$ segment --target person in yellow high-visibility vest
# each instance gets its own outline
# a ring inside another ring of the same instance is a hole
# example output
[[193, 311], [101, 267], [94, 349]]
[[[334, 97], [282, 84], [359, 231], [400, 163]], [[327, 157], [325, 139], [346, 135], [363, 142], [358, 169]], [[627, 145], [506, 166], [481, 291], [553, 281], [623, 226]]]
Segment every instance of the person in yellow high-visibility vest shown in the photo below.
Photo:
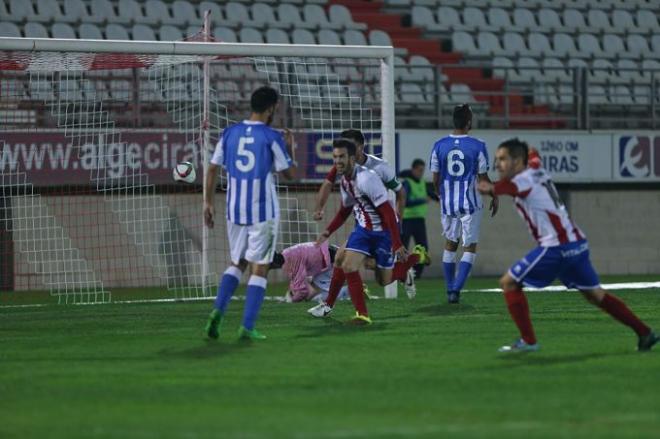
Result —
[[[414, 238], [416, 244], [421, 245], [428, 249], [428, 241], [427, 237], [425, 219], [427, 212], [429, 196], [427, 190], [427, 184], [424, 179], [425, 163], [422, 159], [416, 158], [412, 163], [410, 170], [403, 171], [400, 175], [406, 194], [405, 206], [403, 214], [402, 231], [402, 240], [405, 247], [409, 247], [410, 239]], [[414, 267], [416, 279], [422, 276], [424, 264], [418, 264]]]

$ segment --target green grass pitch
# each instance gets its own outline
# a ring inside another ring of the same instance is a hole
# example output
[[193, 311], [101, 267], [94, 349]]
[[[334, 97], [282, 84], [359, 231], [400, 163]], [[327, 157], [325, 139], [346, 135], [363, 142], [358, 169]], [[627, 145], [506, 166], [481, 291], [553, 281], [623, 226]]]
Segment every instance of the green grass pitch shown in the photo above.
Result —
[[[635, 334], [573, 293], [528, 293], [541, 351], [521, 356], [503, 356], [495, 351], [501, 344], [513, 340], [516, 330], [498, 293], [465, 293], [462, 305], [447, 306], [442, 295], [441, 280], [420, 280], [416, 300], [372, 300], [368, 304], [375, 323], [369, 328], [354, 328], [341, 323], [352, 313], [350, 303], [340, 302], [329, 320], [315, 320], [305, 313], [310, 304], [265, 303], [257, 327], [269, 337], [263, 342], [237, 342], [235, 336], [244, 303], [232, 301], [218, 342], [204, 341], [202, 330], [211, 302], [163, 303], [0, 309], [0, 438], [409, 438], [469, 437], [544, 438], [660, 438], [660, 347], [646, 355], [635, 352]], [[660, 289], [617, 292], [647, 323], [660, 329]], [[495, 287], [495, 279], [471, 279], [469, 288]]]

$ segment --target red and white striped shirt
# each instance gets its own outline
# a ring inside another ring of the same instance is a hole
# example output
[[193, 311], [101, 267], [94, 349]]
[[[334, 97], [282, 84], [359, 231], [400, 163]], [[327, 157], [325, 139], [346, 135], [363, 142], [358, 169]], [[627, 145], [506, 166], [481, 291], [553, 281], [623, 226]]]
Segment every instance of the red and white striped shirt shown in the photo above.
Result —
[[376, 208], [389, 200], [387, 190], [380, 178], [374, 171], [360, 165], [356, 165], [354, 171], [353, 175], [349, 178], [345, 175], [341, 178], [340, 183], [342, 206], [347, 207], [353, 207], [353, 213], [359, 225], [367, 230], [380, 231], [384, 230], [383, 223], [379, 214]]
[[514, 203], [519, 213], [526, 223], [532, 235], [541, 247], [549, 247], [556, 246], [585, 239], [585, 235], [575, 224], [570, 217], [548, 173], [542, 168], [535, 169], [529, 168], [515, 176], [510, 180], [498, 181], [495, 185], [495, 193], [513, 195]]

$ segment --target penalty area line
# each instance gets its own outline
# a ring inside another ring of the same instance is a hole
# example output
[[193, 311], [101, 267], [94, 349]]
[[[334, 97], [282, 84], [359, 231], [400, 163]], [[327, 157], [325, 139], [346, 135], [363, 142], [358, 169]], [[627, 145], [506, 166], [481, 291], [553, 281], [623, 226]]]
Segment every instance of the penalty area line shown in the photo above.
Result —
[[[617, 291], [618, 290], [641, 289], [645, 289], [660, 288], [660, 282], [630, 282], [628, 283], [619, 283], [601, 284], [601, 287], [607, 290]], [[577, 291], [577, 289], [569, 289], [564, 286], [557, 286], [556, 285], [542, 288], [524, 287], [525, 291], [557, 292], [573, 291]], [[487, 289], [475, 289], [465, 290], [465, 292], [502, 292], [502, 289], [498, 288], [489, 288]]]

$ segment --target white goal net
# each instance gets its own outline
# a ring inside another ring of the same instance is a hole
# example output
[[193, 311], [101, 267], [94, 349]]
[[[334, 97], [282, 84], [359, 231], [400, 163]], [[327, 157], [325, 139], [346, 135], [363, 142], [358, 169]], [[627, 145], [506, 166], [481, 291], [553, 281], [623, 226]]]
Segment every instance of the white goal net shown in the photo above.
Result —
[[[320, 225], [311, 219], [317, 186], [331, 166], [331, 140], [347, 127], [363, 130], [370, 151], [394, 162], [394, 133], [392, 83], [392, 53], [391, 48], [234, 44], [187, 41], [175, 43], [20, 39], [0, 38], [0, 264], [0, 296], [17, 301], [55, 301], [61, 303], [93, 303], [117, 300], [206, 297], [214, 294], [219, 274], [230, 261], [224, 221], [216, 221], [216, 228], [210, 232], [203, 227], [201, 212], [204, 167], [224, 127], [249, 116], [249, 96], [259, 85], [270, 85], [281, 93], [282, 101], [273, 127], [294, 129], [299, 173], [294, 184], [278, 185], [281, 208], [280, 248], [315, 239]], [[174, 183], [171, 170], [180, 161], [192, 161], [198, 173], [195, 184]], [[219, 217], [224, 216], [225, 181], [221, 178], [215, 199]], [[326, 208], [326, 218], [330, 218], [338, 206], [336, 195]], [[345, 232], [334, 238], [339, 243], [345, 236]]]

